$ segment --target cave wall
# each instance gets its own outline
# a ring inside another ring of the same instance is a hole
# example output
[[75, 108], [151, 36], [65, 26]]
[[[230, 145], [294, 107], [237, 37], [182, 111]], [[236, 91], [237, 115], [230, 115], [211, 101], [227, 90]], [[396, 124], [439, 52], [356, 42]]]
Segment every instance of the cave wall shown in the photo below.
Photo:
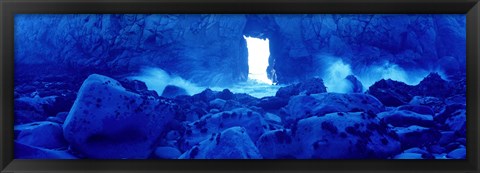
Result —
[[466, 35], [464, 15], [318, 15], [303, 15], [17, 15], [15, 22], [15, 54], [16, 70], [38, 74], [38, 71], [48, 73], [52, 72], [45, 69], [70, 71], [77, 74], [94, 73], [113, 75], [136, 72], [145, 66], [158, 67], [199, 84], [229, 84], [246, 80], [248, 76], [248, 53], [243, 35], [261, 38], [268, 38], [270, 42], [270, 65], [267, 70], [269, 77], [280, 83], [290, 83], [322, 75], [325, 65], [332, 57], [341, 59], [352, 67], [353, 73], [358, 72], [370, 65], [380, 65], [388, 62], [399, 66], [407, 70], [416, 69], [434, 70], [439, 68], [448, 73], [455, 73], [465, 71]]
[[15, 61], [17, 66], [16, 71], [20, 73], [28, 73], [39, 74], [31, 68], [51, 69], [50, 74], [62, 70], [87, 75], [93, 73], [109, 75], [119, 75], [127, 73], [138, 72], [144, 66], [161, 68], [170, 73], [175, 74], [200, 84], [226, 84], [246, 80], [248, 75], [248, 54], [245, 41], [242, 34], [247, 19], [242, 15], [17, 15], [15, 19]]
[[[448, 75], [454, 75], [459, 72], [465, 72], [466, 50], [466, 31], [464, 15], [347, 15], [312, 15], [273, 15], [260, 18], [251, 15], [247, 16], [248, 20], [245, 33], [255, 33], [255, 31], [249, 31], [249, 24], [268, 24], [267, 34], [270, 40], [270, 66], [268, 72], [272, 73], [272, 69], [275, 69], [276, 75], [280, 83], [296, 82], [314, 76], [322, 76], [325, 64], [334, 59], [341, 59], [352, 67], [353, 73], [359, 73], [366, 68], [373, 65], [381, 65], [386, 63], [395, 64], [406, 70], [417, 70], [436, 71], [440, 70]], [[249, 22], [255, 19], [259, 22]]]

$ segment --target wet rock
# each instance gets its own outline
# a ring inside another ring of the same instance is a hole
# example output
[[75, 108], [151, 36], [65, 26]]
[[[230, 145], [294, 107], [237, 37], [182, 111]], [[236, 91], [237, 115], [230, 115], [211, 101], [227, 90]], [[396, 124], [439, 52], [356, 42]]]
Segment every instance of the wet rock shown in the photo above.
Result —
[[445, 124], [445, 121], [450, 118], [454, 116], [461, 115], [466, 109], [466, 104], [462, 104], [454, 103], [456, 104], [451, 104], [447, 105], [434, 117], [435, 121], [436, 122], [440, 124]]
[[445, 152], [446, 150], [445, 148], [439, 145], [433, 145], [429, 147], [429, 151], [432, 153], [440, 154]]
[[14, 158], [17, 159], [79, 159], [66, 151], [58, 150], [54, 150], [41, 148], [28, 145], [16, 142], [14, 142]]
[[462, 137], [466, 137], [466, 110], [458, 110], [454, 112], [453, 112], [451, 116], [445, 122], [445, 124], [448, 128], [448, 130], [452, 130], [453, 131], [458, 135]]
[[256, 106], [260, 107], [266, 110], [277, 110], [287, 105], [288, 103], [288, 99], [283, 98], [279, 97], [264, 97], [263, 99], [262, 97]]
[[262, 155], [261, 155], [249, 136], [246, 129], [241, 127], [236, 126], [224, 130], [220, 133], [211, 134], [210, 137], [196, 145], [191, 149], [186, 152], [179, 157], [181, 159], [262, 159]]
[[62, 122], [63, 123], [68, 115], [68, 112], [61, 112], [57, 113], [55, 117], [59, 118]]
[[439, 144], [443, 146], [448, 144], [454, 141], [456, 136], [454, 131], [444, 131], [440, 132], [441, 134], [441, 136], [438, 142]]
[[362, 93], [363, 91], [363, 86], [361, 82], [353, 75], [349, 75], [344, 79], [346, 79], [351, 83], [352, 87], [352, 88], [351, 92], [356, 93]]
[[392, 129], [396, 132], [398, 136], [403, 148], [421, 147], [436, 143], [440, 137], [440, 133], [437, 131], [433, 129], [425, 127], [418, 126], [416, 125], [411, 125], [413, 126], [405, 127], [396, 127]]
[[347, 94], [335, 93], [323, 93], [321, 94], [313, 94], [309, 96], [295, 96], [291, 98], [288, 104], [285, 108], [288, 115], [286, 118], [287, 120], [291, 120], [313, 116], [317, 115], [321, 116], [328, 113], [337, 112], [370, 112], [370, 116], [377, 116], [374, 114], [381, 112], [385, 109], [382, 103], [374, 97], [370, 95], [366, 94], [354, 93]]
[[466, 159], [466, 149], [464, 148], [459, 148], [457, 149], [456, 149], [448, 153], [447, 156], [448, 158], [457, 159]]
[[53, 105], [54, 105], [57, 96], [53, 96], [43, 97], [43, 98], [37, 95], [38, 96], [30, 97], [22, 97], [14, 100], [15, 108], [14, 113], [16, 118], [15, 119], [15, 124], [23, 124], [37, 121], [41, 121], [45, 120], [48, 116], [52, 116], [56, 114], [50, 115], [47, 114], [46, 109], [47, 109]]
[[300, 155], [299, 151], [295, 151], [298, 147], [298, 141], [294, 141], [291, 130], [281, 129], [269, 131], [263, 134], [256, 143], [260, 153], [266, 159], [296, 159]]
[[195, 101], [202, 101], [207, 103], [215, 99], [218, 92], [214, 91], [211, 90], [211, 89], [207, 89], [205, 90], [200, 93], [196, 94], [192, 96]]
[[63, 124], [64, 120], [61, 119], [57, 117], [49, 117], [45, 120], [47, 121], [56, 123], [60, 124]]
[[418, 153], [410, 153], [406, 152], [408, 153], [402, 153], [397, 155], [392, 158], [394, 159], [423, 159], [422, 156], [422, 154]]
[[171, 85], [167, 85], [164, 90], [161, 96], [163, 97], [172, 98], [173, 98], [180, 95], [188, 95], [188, 94], [185, 89], [181, 88], [177, 86]]
[[408, 103], [411, 105], [418, 105], [427, 106], [431, 108], [435, 113], [437, 113], [441, 111], [445, 105], [445, 103], [443, 99], [435, 97], [427, 96], [414, 96], [410, 102]]
[[401, 110], [399, 107], [399, 109], [387, 112], [383, 112], [378, 114], [378, 117], [383, 120], [387, 123], [397, 127], [407, 127], [413, 125], [417, 125], [425, 127], [431, 127], [434, 125], [433, 116], [431, 115], [420, 114], [418, 113], [406, 110]]
[[115, 80], [105, 76], [94, 74], [88, 77], [84, 82], [78, 93], [78, 96], [64, 123], [63, 128], [65, 137], [75, 151], [77, 151], [89, 158], [99, 158], [103, 159], [114, 158], [125, 158], [136, 159], [146, 158], [154, 151], [153, 147], [157, 139], [164, 129], [166, 125], [174, 116], [176, 112], [176, 105], [169, 100], [159, 99], [152, 99], [145, 95], [141, 95], [127, 91], [120, 83]]
[[420, 114], [427, 115], [429, 115], [433, 117], [435, 114], [431, 108], [427, 106], [413, 105], [402, 105], [404, 106], [400, 106], [396, 109], [401, 110], [405, 110], [413, 112]]
[[359, 112], [348, 113], [338, 112], [327, 114], [323, 116], [314, 116], [300, 120], [292, 126], [290, 130], [276, 130], [268, 132], [261, 136], [257, 143], [260, 151], [265, 158], [316, 159], [344, 159], [367, 158], [386, 158], [396, 153], [400, 152], [400, 143], [396, 139], [396, 134], [389, 130], [385, 124], [381, 124], [379, 120], [373, 117], [369, 118], [367, 113]]
[[367, 93], [372, 95], [382, 102], [385, 106], [398, 106], [403, 105], [409, 102], [413, 97], [411, 93], [411, 91], [415, 88], [402, 82], [396, 81], [389, 79], [387, 80], [383, 79], [379, 81], [370, 86], [367, 92]]
[[229, 111], [225, 111], [214, 114], [210, 114], [203, 116], [200, 120], [187, 124], [187, 127], [184, 136], [182, 140], [180, 149], [183, 150], [189, 149], [200, 142], [204, 140], [209, 138], [213, 133], [217, 133], [231, 127], [238, 126], [246, 129], [246, 132], [253, 141], [255, 141], [265, 132], [265, 128], [267, 128], [266, 123], [262, 116], [258, 113], [250, 109], [246, 108], [239, 108]]
[[225, 105], [227, 101], [226, 101], [222, 99], [215, 99], [209, 102], [210, 108], [220, 110], [222, 110]]
[[159, 147], [155, 149], [155, 154], [157, 158], [164, 159], [177, 159], [181, 154], [181, 153], [178, 149], [171, 147]]
[[287, 98], [297, 95], [303, 92], [307, 94], [311, 94], [322, 93], [326, 92], [326, 88], [322, 79], [318, 78], [313, 78], [293, 85], [290, 85], [286, 87], [282, 87], [277, 91], [276, 96], [276, 97]]
[[119, 82], [127, 91], [142, 95], [154, 98], [159, 98], [158, 94], [156, 91], [152, 90], [148, 90], [147, 86], [146, 86], [145, 82], [137, 80], [124, 79], [124, 80], [119, 81]]
[[218, 92], [216, 95], [217, 98], [225, 100], [230, 100], [235, 98], [235, 96], [230, 90], [226, 89], [225, 88], [222, 92]]
[[65, 140], [63, 134], [62, 126], [57, 123], [45, 121], [37, 122], [15, 126], [14, 129], [16, 136], [16, 140], [15, 141], [23, 144], [42, 148], [51, 149], [67, 148], [68, 144]]
[[236, 93], [235, 95], [234, 93], [235, 100], [242, 104], [247, 105], [252, 105], [256, 104], [256, 103], [259, 99], [255, 97], [251, 96], [247, 94], [241, 93]]
[[439, 74], [437, 73], [431, 73], [423, 79], [419, 84], [415, 86], [415, 92], [414, 90], [415, 95], [420, 95], [436, 97], [441, 98], [445, 98], [451, 95], [451, 92], [452, 88], [448, 82], [441, 78]]

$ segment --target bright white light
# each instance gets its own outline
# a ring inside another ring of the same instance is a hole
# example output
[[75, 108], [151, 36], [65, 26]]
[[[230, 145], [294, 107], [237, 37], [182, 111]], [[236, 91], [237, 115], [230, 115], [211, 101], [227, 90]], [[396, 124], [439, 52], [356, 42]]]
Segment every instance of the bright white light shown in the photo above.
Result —
[[248, 74], [249, 79], [255, 80], [259, 82], [270, 84], [272, 84], [272, 80], [268, 79], [266, 70], [268, 66], [268, 59], [270, 54], [269, 49], [269, 40], [267, 39], [263, 40], [258, 38], [248, 37], [244, 36], [247, 42], [248, 54], [249, 76]]

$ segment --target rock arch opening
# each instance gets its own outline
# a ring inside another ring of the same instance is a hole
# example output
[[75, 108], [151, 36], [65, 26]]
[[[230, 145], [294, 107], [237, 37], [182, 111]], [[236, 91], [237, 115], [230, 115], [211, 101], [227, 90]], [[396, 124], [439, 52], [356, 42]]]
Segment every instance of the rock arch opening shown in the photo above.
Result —
[[244, 36], [244, 40], [245, 39], [247, 43], [248, 55], [248, 67], [249, 65], [248, 79], [263, 83], [272, 84], [272, 80], [268, 78], [267, 71], [269, 64], [270, 49], [269, 48], [269, 39], [267, 38], [264, 39], [246, 36]]

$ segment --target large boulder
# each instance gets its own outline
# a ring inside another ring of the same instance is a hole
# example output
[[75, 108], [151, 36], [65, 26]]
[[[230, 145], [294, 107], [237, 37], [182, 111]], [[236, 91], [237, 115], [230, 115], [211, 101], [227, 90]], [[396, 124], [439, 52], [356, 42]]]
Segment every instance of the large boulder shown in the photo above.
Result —
[[238, 126], [246, 129], [246, 132], [252, 140], [256, 141], [264, 132], [267, 127], [264, 119], [262, 115], [250, 109], [246, 108], [238, 108], [230, 111], [226, 111], [213, 114], [209, 114], [202, 117], [201, 119], [188, 124], [187, 125], [183, 139], [181, 143], [181, 149], [185, 150], [188, 149], [202, 141], [209, 138], [213, 133], [219, 133], [224, 130], [231, 127]]
[[386, 124], [382, 124], [375, 116], [360, 112], [348, 113], [336, 112], [320, 116], [314, 116], [300, 120], [291, 127], [291, 130], [276, 130], [268, 132], [261, 136], [257, 143], [258, 148], [265, 158], [312, 159], [349, 159], [386, 158], [390, 157], [400, 152], [400, 143], [396, 138], [396, 134], [389, 130]]
[[179, 157], [181, 159], [262, 159], [261, 155], [249, 136], [246, 129], [241, 127], [236, 126], [224, 130], [219, 133], [210, 134], [210, 138], [203, 141], [186, 152]]
[[366, 94], [354, 93], [345, 94], [339, 93], [322, 93], [320, 94], [305, 95], [295, 96], [291, 98], [288, 104], [285, 108], [288, 115], [286, 118], [288, 120], [293, 120], [317, 115], [321, 116], [328, 113], [337, 112], [370, 112], [375, 114], [384, 111], [384, 107], [382, 103], [374, 97], [370, 95]]
[[52, 149], [67, 148], [68, 145], [65, 139], [64, 139], [62, 126], [58, 124], [53, 122], [44, 121], [42, 122], [36, 122], [22, 125], [18, 125], [14, 127], [16, 142], [32, 146], [43, 148]]
[[158, 100], [127, 91], [120, 83], [115, 80], [105, 76], [93, 74], [86, 79], [78, 92], [78, 96], [65, 121], [63, 127], [65, 139], [71, 144], [72, 149], [79, 152], [87, 158], [108, 159], [118, 159], [122, 158], [137, 159], [143, 159], [148, 157], [154, 149], [154, 145], [162, 132], [166, 124], [172, 119], [175, 114], [176, 105], [168, 100]]

